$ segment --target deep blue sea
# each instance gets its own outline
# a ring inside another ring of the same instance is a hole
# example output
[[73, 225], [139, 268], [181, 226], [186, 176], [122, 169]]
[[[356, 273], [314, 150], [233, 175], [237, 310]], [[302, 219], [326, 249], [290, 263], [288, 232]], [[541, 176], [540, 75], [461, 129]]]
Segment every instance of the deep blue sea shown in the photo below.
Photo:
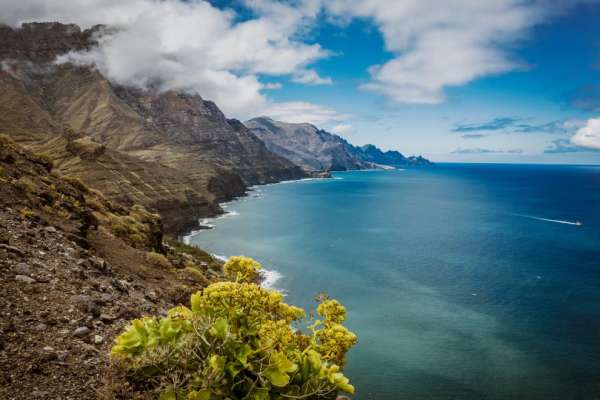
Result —
[[[600, 399], [600, 167], [520, 165], [440, 164], [430, 167], [391, 171], [363, 171], [335, 173], [335, 179], [302, 181], [257, 187], [249, 196], [225, 205], [230, 214], [210, 222], [216, 227], [191, 236], [190, 241], [220, 256], [243, 254], [258, 259], [268, 269], [282, 275], [273, 285], [287, 293], [288, 303], [314, 309], [314, 296], [323, 291], [343, 302], [348, 308], [347, 326], [359, 335], [359, 343], [350, 353], [346, 372], [357, 389], [356, 399], [398, 400], [449, 399], [504, 399], [537, 400]], [[582, 226], [570, 224], [580, 220]]]

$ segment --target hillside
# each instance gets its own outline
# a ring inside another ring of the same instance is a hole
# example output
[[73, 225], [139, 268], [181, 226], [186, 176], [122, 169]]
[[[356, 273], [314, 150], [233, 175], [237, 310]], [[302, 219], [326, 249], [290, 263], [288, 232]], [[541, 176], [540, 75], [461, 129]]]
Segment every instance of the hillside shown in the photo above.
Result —
[[[82, 32], [77, 26], [54, 23], [30, 23], [16, 29], [0, 26], [0, 132], [9, 135], [16, 141], [59, 160], [56, 168], [63, 174], [75, 176], [113, 200], [139, 203], [164, 215], [168, 232], [181, 232], [191, 227], [199, 217], [213, 215], [220, 210], [216, 202], [244, 194], [246, 186], [304, 177], [306, 173], [289, 161], [270, 152], [258, 138], [237, 121], [227, 119], [215, 104], [198, 96], [149, 88], [145, 90], [116, 86], [94, 68], [53, 63], [56, 57], [69, 51], [88, 49], [96, 45], [95, 37], [106, 30], [101, 25]], [[65, 147], [73, 135], [105, 148], [98, 156], [82, 158], [77, 152], [70, 151]], [[181, 216], [174, 218], [175, 209]]]
[[167, 308], [187, 300], [189, 294], [220, 278], [221, 264], [203, 251], [188, 247], [164, 236], [160, 218], [139, 206], [125, 207], [107, 200], [98, 192], [89, 189], [76, 180], [63, 177], [55, 171], [47, 158], [34, 155], [5, 137], [0, 136], [0, 272], [0, 311], [4, 317], [0, 320], [0, 399], [96, 398], [98, 388], [102, 388], [108, 365], [108, 353], [115, 336], [135, 317], [164, 312]]
[[277, 121], [267, 117], [258, 117], [245, 122], [246, 126], [259, 138], [264, 142], [268, 149], [300, 166], [308, 171], [339, 171], [370, 168], [376, 168], [380, 165], [394, 166], [430, 164], [427, 160], [421, 157], [406, 157], [396, 151], [390, 151], [384, 152], [373, 145], [358, 147], [351, 144], [343, 138], [320, 129], [309, 123], [288, 123]]

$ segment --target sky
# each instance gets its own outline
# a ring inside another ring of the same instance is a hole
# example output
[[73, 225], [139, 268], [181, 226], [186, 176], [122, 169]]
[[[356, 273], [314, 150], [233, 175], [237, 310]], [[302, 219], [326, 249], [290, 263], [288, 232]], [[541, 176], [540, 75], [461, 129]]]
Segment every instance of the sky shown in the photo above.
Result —
[[56, 21], [79, 24], [83, 29], [101, 23], [115, 27], [101, 37], [99, 47], [86, 52], [68, 54], [55, 61], [93, 65], [114, 82], [143, 87], [150, 84], [195, 93], [215, 102], [228, 116], [243, 120], [264, 115], [287, 122], [309, 122], [360, 145], [370, 143], [410, 155], [421, 154], [435, 161], [600, 164], [600, 1], [592, 0], [221, 0], [206, 1], [156, 0], [32, 0], [24, 1], [0, 0], [0, 21], [15, 27], [26, 21]]

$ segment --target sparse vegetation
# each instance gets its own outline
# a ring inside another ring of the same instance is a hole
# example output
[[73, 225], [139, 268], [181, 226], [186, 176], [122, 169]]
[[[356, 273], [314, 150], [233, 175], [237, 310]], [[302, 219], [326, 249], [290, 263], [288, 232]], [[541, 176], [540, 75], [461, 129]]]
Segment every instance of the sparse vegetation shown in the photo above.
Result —
[[172, 266], [168, 259], [163, 255], [159, 253], [151, 251], [146, 254], [146, 257], [149, 262], [154, 265], [158, 267], [162, 268], [166, 270], [171, 270]]
[[209, 282], [205, 275], [199, 270], [194, 266], [187, 266], [184, 270], [188, 278], [203, 286], [207, 286]]
[[34, 214], [32, 210], [28, 208], [22, 208], [19, 212], [21, 216], [25, 217], [23, 218], [32, 219], [34, 216]]
[[187, 399], [229, 399], [233, 400], [250, 399], [258, 400], [277, 399], [332, 399], [340, 391], [353, 393], [354, 389], [342, 372], [346, 352], [356, 343], [356, 336], [341, 325], [345, 318], [345, 309], [338, 301], [327, 299], [316, 308], [320, 318], [310, 325], [308, 335], [295, 331], [292, 325], [306, 317], [302, 309], [284, 303], [282, 294], [262, 288], [248, 280], [260, 266], [256, 261], [237, 256], [228, 268], [236, 274], [237, 282], [221, 282], [213, 284], [191, 296], [191, 307], [179, 306], [171, 309], [166, 317], [160, 318], [149, 317], [136, 320], [117, 338], [111, 352], [115, 376], [124, 377], [126, 384], [112, 386], [112, 390], [120, 390], [124, 393], [111, 393], [129, 398], [140, 396], [164, 400]]

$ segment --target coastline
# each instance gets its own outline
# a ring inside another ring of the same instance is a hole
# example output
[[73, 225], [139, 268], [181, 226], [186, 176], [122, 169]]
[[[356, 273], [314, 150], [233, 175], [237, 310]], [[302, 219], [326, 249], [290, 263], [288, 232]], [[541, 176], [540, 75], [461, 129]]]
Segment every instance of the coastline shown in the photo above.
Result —
[[[198, 218], [195, 224], [195, 229], [190, 230], [185, 234], [179, 236], [179, 240], [188, 245], [197, 246], [191, 242], [191, 239], [202, 232], [208, 230], [215, 229], [213, 222], [219, 219], [237, 216], [241, 215], [236, 211], [228, 211], [228, 206], [233, 203], [237, 202], [249, 197], [253, 197], [258, 198], [263, 196], [259, 190], [262, 187], [283, 184], [296, 183], [305, 181], [324, 180], [333, 180], [341, 178], [335, 178], [329, 173], [324, 177], [315, 177], [315, 176], [297, 179], [253, 185], [246, 188], [244, 194], [218, 203], [218, 207], [221, 212], [213, 216]], [[285, 290], [277, 289], [275, 285], [283, 276], [280, 272], [274, 269], [265, 268], [263, 264], [263, 268], [259, 272], [259, 284], [263, 287], [269, 289], [276, 289], [285, 294]], [[225, 263], [229, 256], [212, 253], [208, 252], [211, 256]]]

